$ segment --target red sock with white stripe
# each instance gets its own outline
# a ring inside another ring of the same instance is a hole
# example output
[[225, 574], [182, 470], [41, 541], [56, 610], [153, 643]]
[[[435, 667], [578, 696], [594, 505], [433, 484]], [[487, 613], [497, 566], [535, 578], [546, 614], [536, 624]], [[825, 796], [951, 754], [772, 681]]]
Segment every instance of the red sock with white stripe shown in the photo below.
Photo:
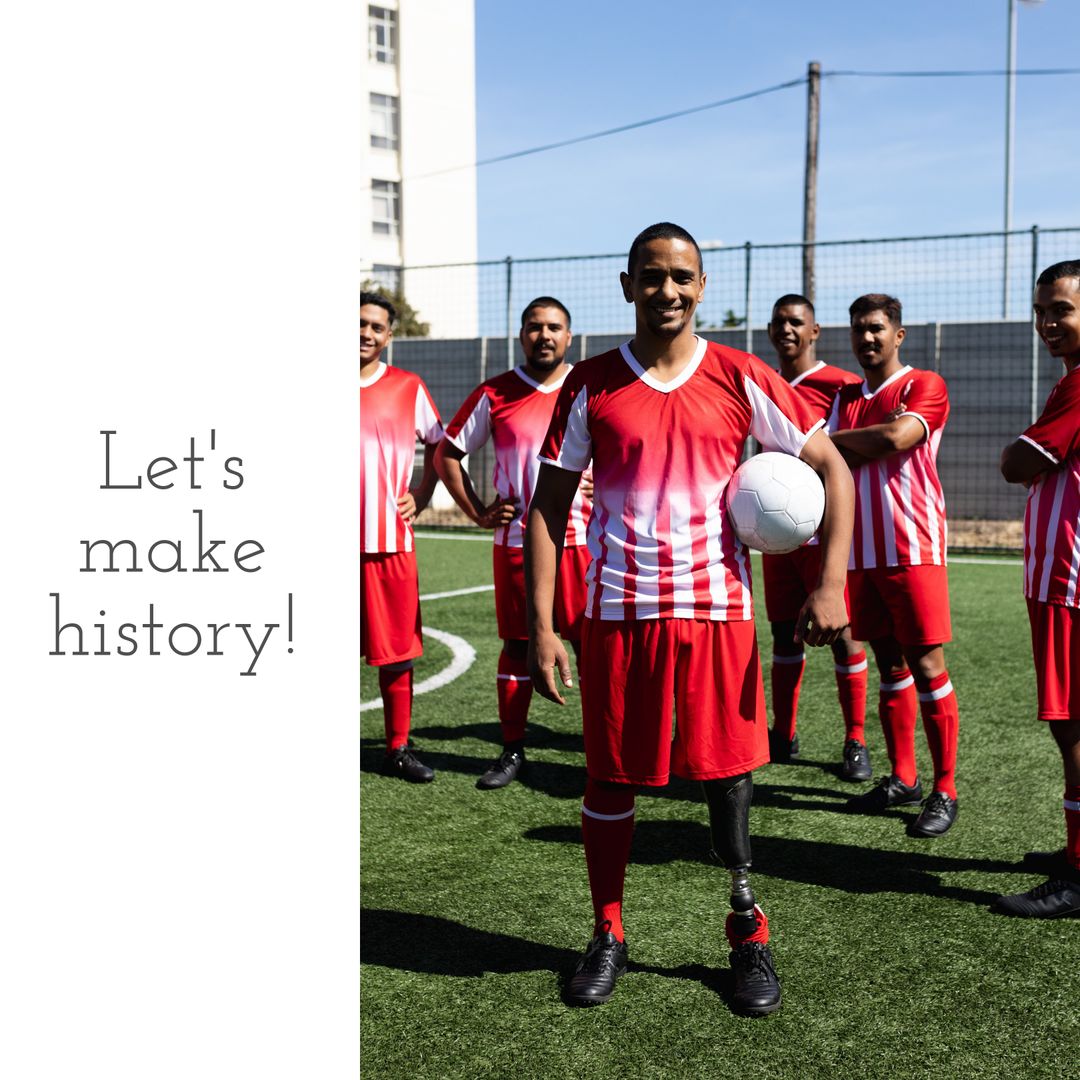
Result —
[[1064, 799], [1064, 810], [1066, 822], [1066, 862], [1076, 871], [1080, 871], [1080, 784], [1073, 784], [1065, 786]]
[[917, 719], [917, 701], [913, 678], [909, 670], [905, 669], [882, 677], [879, 693], [879, 715], [885, 738], [887, 751], [893, 774], [908, 786], [914, 786], [918, 776], [915, 755], [915, 731]]
[[835, 664], [837, 690], [845, 726], [845, 740], [853, 739], [865, 744], [865, 721], [868, 673], [867, 659], [865, 651], [853, 654], [849, 654], [844, 662]]
[[396, 666], [379, 668], [379, 685], [384, 708], [384, 725], [387, 750], [391, 751], [407, 744], [410, 729], [413, 689], [413, 667], [410, 661], [406, 668]]
[[526, 660], [511, 657], [504, 651], [499, 654], [497, 681], [498, 713], [504, 744], [523, 741], [533, 689], [528, 672]]
[[773, 728], [777, 738], [789, 741], [794, 737], [796, 727], [798, 703], [805, 663], [803, 652], [793, 656], [782, 656], [774, 653], [772, 662], [771, 675], [772, 701], [774, 721]]
[[922, 719], [934, 766], [934, 790], [956, 799], [955, 776], [959, 721], [958, 704], [947, 670], [927, 681], [919, 678], [916, 682]]
[[637, 788], [632, 785], [603, 784], [588, 778], [582, 806], [582, 832], [595, 920], [594, 935], [600, 933], [604, 923], [610, 923], [610, 931], [620, 941], [624, 940], [622, 917], [623, 890], [634, 827], [634, 807]]

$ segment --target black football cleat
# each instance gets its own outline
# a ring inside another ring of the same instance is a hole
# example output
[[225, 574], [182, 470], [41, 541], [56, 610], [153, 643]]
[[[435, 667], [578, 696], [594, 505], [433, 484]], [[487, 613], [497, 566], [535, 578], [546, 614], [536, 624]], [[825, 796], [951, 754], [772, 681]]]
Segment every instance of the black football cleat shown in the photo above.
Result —
[[484, 773], [475, 784], [477, 788], [483, 790], [489, 790], [502, 788], [510, 784], [518, 775], [525, 765], [525, 759], [523, 750], [505, 750], [500, 756]]
[[577, 964], [573, 975], [567, 983], [564, 993], [564, 999], [567, 1004], [578, 1006], [591, 1006], [608, 1002], [613, 995], [617, 979], [626, 971], [628, 956], [627, 946], [608, 931], [595, 936], [590, 942], [584, 954]]
[[1047, 852], [1036, 851], [1025, 853], [1021, 862], [1021, 866], [1024, 870], [1036, 873], [1044, 874], [1051, 878], [1061, 876], [1067, 872], [1068, 866], [1064, 847], [1055, 851]]
[[923, 797], [921, 783], [917, 778], [913, 786], [905, 785], [896, 775], [890, 775], [881, 779], [876, 786], [869, 791], [851, 798], [846, 805], [848, 812], [867, 814], [880, 813], [891, 807], [921, 802]]
[[848, 739], [844, 745], [840, 774], [843, 779], [851, 781], [865, 781], [871, 779], [873, 774], [868, 748], [865, 744], [855, 739]]
[[412, 747], [405, 745], [387, 753], [380, 771], [385, 776], [395, 777], [414, 783], [424, 783], [431, 782], [435, 776], [434, 770], [422, 763], [416, 755]]
[[1049, 880], [1025, 893], [1000, 896], [991, 906], [991, 911], [1006, 915], [1029, 918], [1055, 918], [1080, 916], [1080, 872], [1076, 872], [1076, 880]]
[[939, 791], [934, 791], [925, 802], [919, 814], [909, 827], [910, 835], [921, 837], [937, 837], [948, 831], [956, 819], [958, 811], [958, 801]]
[[767, 945], [757, 942], [744, 942], [730, 952], [730, 961], [734, 979], [734, 989], [732, 1001], [732, 1009], [741, 1015], [752, 1016], [766, 1015], [777, 1010], [781, 1004], [781, 988], [774, 969], [770, 950]]
[[770, 754], [770, 762], [775, 763], [786, 763], [800, 756], [799, 740], [797, 733], [789, 741], [779, 737], [773, 729], [769, 729], [768, 735]]

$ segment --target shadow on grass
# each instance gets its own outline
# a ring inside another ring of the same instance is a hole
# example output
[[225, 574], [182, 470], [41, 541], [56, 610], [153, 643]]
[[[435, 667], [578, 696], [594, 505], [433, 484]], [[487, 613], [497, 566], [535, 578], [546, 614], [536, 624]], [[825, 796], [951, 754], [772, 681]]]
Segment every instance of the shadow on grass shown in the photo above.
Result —
[[[956, 872], [1016, 873], [1015, 863], [994, 860], [938, 855], [931, 852], [890, 851], [836, 843], [787, 838], [757, 836], [752, 839], [753, 876], [785, 880], [856, 894], [920, 894], [985, 905], [997, 898], [1000, 890], [987, 891], [943, 884], [937, 875]], [[640, 821], [635, 830], [630, 862], [640, 865], [658, 865], [678, 861], [706, 863], [710, 842], [708, 827], [699, 822]], [[580, 828], [565, 826], [543, 826], [525, 831], [524, 839], [567, 844], [581, 843]]]
[[[477, 739], [489, 742], [496, 751], [502, 746], [501, 728], [497, 722], [479, 722], [453, 725], [430, 724], [414, 727], [412, 733], [419, 738], [444, 740]], [[570, 752], [584, 753], [583, 736], [579, 733], [561, 732], [540, 724], [530, 722], [527, 727], [526, 748], [539, 748]]]
[[362, 908], [361, 962], [413, 972], [468, 977], [478, 977], [488, 973], [502, 974], [540, 970], [558, 973], [572, 968], [577, 959], [577, 953], [517, 937], [476, 929], [454, 921], [428, 915], [374, 908]]

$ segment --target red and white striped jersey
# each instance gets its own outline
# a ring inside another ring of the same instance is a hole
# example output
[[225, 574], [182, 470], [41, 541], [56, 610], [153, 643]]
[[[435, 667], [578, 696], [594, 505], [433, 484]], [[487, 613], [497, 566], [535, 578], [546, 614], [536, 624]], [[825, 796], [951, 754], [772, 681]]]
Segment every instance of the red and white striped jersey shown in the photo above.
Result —
[[820, 423], [777, 373], [756, 357], [699, 338], [693, 358], [676, 379], [664, 384], [647, 374], [626, 345], [577, 364], [562, 388], [540, 460], [573, 471], [582, 470], [591, 457], [595, 489], [587, 542], [593, 559], [588, 574], [587, 616], [606, 620], [639, 620], [661, 618], [743, 621], [753, 618], [748, 551], [736, 537], [726, 514], [726, 486], [740, 461], [745, 439], [752, 434], [764, 448], [797, 454]]
[[389, 553], [414, 550], [412, 528], [402, 518], [395, 503], [398, 498], [407, 493], [413, 469], [416, 440], [431, 444], [440, 441], [443, 432], [437, 410], [425, 385], [417, 374], [379, 362], [374, 375], [360, 384], [361, 475], [360, 479], [361, 551], [367, 553]]
[[936, 373], [904, 366], [872, 393], [864, 381], [842, 387], [835, 400], [828, 422], [829, 432], [858, 429], [887, 422], [896, 408], [904, 404], [907, 415], [921, 421], [927, 436], [914, 447], [853, 469], [855, 492], [855, 521], [849, 569], [915, 565], [946, 564], [947, 530], [944, 498], [935, 463], [942, 435], [950, 411], [945, 381]]
[[[528, 509], [539, 471], [538, 453], [551, 421], [557, 396], [570, 370], [556, 383], [541, 386], [519, 367], [487, 380], [470, 394], [446, 429], [446, 436], [460, 451], [472, 454], [493, 438], [495, 456], [493, 483], [499, 497], [518, 499], [520, 514], [507, 526], [501, 526], [494, 531], [494, 543], [512, 547], [522, 547]], [[586, 531], [591, 505], [578, 489], [571, 506], [564, 546], [580, 546], [586, 542]]]
[[797, 390], [799, 394], [815, 412], [822, 420], [828, 417], [836, 396], [842, 386], [850, 384], [860, 384], [862, 380], [859, 375], [819, 360], [815, 365], [789, 382], [788, 385]]
[[1080, 368], [1075, 368], [1059, 381], [1049, 396], [1040, 417], [1020, 437], [1044, 454], [1055, 467], [1036, 478], [1029, 488], [1024, 523], [1024, 589], [1026, 597], [1048, 603], [1080, 608], [1077, 577], [1080, 572]]

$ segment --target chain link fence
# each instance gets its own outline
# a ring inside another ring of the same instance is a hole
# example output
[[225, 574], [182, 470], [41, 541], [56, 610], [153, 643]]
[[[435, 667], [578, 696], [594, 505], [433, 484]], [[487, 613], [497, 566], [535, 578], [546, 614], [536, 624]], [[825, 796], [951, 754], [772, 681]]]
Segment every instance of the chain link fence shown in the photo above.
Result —
[[[949, 386], [951, 413], [938, 460], [955, 547], [1018, 548], [1025, 492], [1002, 482], [998, 470], [999, 451], [1033, 420], [1062, 371], [1035, 336], [1029, 301], [1035, 276], [1045, 265], [1080, 256], [1080, 227], [820, 243], [808, 250], [802, 243], [703, 248], [707, 287], [697, 314], [699, 334], [776, 362], [764, 330], [776, 297], [802, 290], [804, 257], [812, 257], [817, 317], [822, 329], [817, 358], [859, 372], [849, 344], [847, 307], [857, 295], [884, 291], [902, 300], [907, 335], [901, 351], [906, 363], [939, 371]], [[450, 418], [475, 384], [521, 361], [517, 338], [522, 307], [538, 294], [558, 297], [571, 311], [575, 336], [569, 358], [572, 362], [614, 347], [634, 333], [633, 308], [624, 301], [618, 279], [627, 253], [559, 258], [510, 259], [469, 264], [403, 268], [398, 279], [406, 297], [432, 297], [431, 337], [392, 340], [388, 361], [417, 372], [425, 379], [445, 420]], [[469, 470], [484, 498], [491, 498], [489, 447], [475, 456]], [[452, 325], [475, 325], [475, 337], [443, 337], [435, 310], [456, 312]]]

